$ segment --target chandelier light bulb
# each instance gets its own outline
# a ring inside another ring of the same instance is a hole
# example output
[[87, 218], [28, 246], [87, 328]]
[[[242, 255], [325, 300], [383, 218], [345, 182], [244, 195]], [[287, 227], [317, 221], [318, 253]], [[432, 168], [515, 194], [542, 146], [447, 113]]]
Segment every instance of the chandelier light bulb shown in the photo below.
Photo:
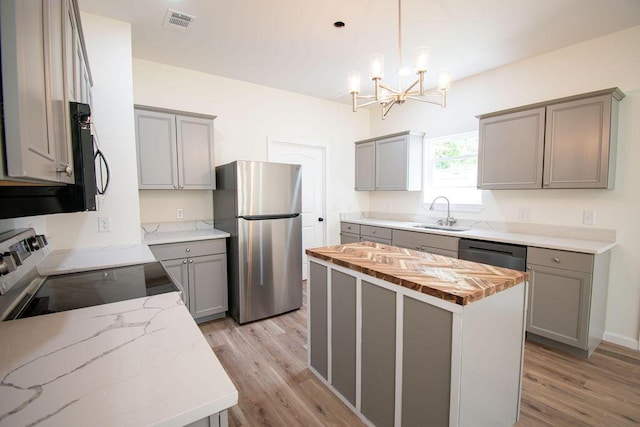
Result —
[[451, 77], [449, 73], [445, 70], [439, 72], [438, 77], [438, 90], [446, 90], [450, 89], [451, 85]]
[[359, 93], [361, 88], [361, 78], [360, 73], [356, 71], [353, 71], [348, 74], [348, 83], [349, 93]]
[[384, 76], [384, 56], [381, 54], [375, 54], [370, 56], [370, 79], [382, 79]]
[[414, 57], [414, 61], [416, 72], [423, 72], [427, 71], [427, 67], [429, 60], [429, 48], [420, 47], [415, 50]]

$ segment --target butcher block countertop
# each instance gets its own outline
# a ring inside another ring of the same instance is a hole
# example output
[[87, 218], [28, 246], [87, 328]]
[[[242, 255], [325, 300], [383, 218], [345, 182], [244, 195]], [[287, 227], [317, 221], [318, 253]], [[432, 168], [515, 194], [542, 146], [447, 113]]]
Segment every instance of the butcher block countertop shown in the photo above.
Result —
[[407, 288], [460, 305], [466, 305], [520, 284], [529, 278], [528, 273], [422, 252], [371, 242], [361, 242], [348, 244], [309, 249], [306, 250], [307, 255]]

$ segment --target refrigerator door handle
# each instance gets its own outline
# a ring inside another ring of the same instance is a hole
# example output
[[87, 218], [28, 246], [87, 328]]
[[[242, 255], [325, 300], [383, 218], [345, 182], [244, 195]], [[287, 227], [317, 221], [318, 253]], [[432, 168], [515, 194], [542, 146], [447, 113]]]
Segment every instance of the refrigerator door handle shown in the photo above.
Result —
[[239, 218], [244, 219], [248, 221], [267, 220], [278, 219], [286, 219], [295, 218], [299, 216], [301, 214], [297, 213], [293, 213], [295, 214], [273, 215], [252, 215], [240, 216], [236, 217]]

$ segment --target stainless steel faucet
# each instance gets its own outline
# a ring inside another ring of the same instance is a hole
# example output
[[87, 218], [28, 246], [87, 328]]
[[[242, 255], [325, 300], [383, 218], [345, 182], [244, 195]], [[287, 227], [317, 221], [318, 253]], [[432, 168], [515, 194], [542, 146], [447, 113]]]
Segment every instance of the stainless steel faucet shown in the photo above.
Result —
[[450, 216], [450, 202], [448, 198], [444, 196], [437, 196], [432, 202], [429, 208], [429, 210], [433, 210], [436, 201], [441, 198], [447, 201], [447, 215], [445, 220], [438, 220], [438, 224], [441, 225], [451, 226], [455, 224], [458, 220]]

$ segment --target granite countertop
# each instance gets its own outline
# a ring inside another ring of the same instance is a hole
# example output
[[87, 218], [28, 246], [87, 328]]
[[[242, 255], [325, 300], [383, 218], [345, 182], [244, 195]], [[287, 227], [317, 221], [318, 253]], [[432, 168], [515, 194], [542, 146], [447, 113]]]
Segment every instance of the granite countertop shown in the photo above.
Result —
[[361, 242], [306, 250], [307, 255], [426, 294], [461, 305], [465, 305], [484, 298], [528, 280], [528, 273], [422, 252], [371, 242]]
[[434, 229], [423, 229], [415, 227], [416, 222], [408, 222], [368, 218], [360, 219], [345, 219], [341, 221], [357, 224], [376, 226], [433, 234], [447, 235], [457, 237], [516, 244], [552, 249], [563, 250], [583, 253], [596, 254], [604, 253], [615, 246], [616, 242], [583, 239], [543, 235], [472, 228], [464, 231], [453, 231]]
[[0, 354], [0, 426], [50, 425], [61, 426], [175, 426], [188, 424], [231, 407], [238, 403], [238, 393], [176, 292], [0, 323], [0, 341], [4, 347]]

